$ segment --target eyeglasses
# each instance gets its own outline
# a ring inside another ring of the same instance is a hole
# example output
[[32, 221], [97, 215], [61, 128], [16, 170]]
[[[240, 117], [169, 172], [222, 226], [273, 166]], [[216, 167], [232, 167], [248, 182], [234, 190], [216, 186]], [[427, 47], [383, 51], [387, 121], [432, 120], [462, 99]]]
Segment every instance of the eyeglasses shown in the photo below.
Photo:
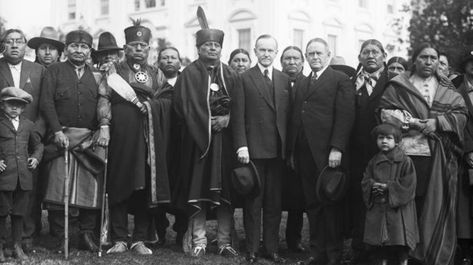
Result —
[[19, 45], [22, 45], [26, 43], [26, 42], [24, 38], [20, 38], [16, 39], [8, 39], [4, 41], [4, 44], [11, 46], [12, 45], [15, 43]]
[[87, 44], [81, 43], [74, 43], [76, 42], [69, 44], [68, 47], [75, 50], [81, 49], [82, 50], [90, 50], [90, 48]]

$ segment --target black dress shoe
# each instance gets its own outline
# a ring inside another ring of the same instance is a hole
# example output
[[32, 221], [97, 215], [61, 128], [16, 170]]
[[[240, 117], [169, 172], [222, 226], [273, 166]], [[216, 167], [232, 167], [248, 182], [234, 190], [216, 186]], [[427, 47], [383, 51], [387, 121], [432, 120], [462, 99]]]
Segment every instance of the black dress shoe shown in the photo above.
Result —
[[472, 265], [472, 260], [469, 258], [463, 258], [460, 264], [463, 265]]
[[276, 253], [269, 253], [266, 257], [270, 260], [275, 263], [282, 264], [280, 263], [285, 263], [286, 261], [287, 260], [278, 255], [280, 254]]
[[249, 262], [247, 263], [255, 263], [257, 262], [257, 258], [255, 253], [248, 253], [247, 258], [246, 256], [246, 260]]
[[306, 248], [300, 243], [296, 243], [298, 244], [292, 244], [288, 245], [288, 248], [292, 251], [297, 253], [301, 253], [306, 251]]
[[94, 252], [98, 251], [99, 249], [94, 240], [93, 234], [89, 232], [84, 232], [86, 233], [82, 233], [79, 243], [79, 248], [83, 250], [88, 250]]
[[[65, 248], [65, 246], [64, 239], [59, 239], [60, 241], [55, 247], [53, 251], [54, 253], [59, 254], [64, 254]], [[69, 253], [70, 251], [70, 246], [69, 248]]]

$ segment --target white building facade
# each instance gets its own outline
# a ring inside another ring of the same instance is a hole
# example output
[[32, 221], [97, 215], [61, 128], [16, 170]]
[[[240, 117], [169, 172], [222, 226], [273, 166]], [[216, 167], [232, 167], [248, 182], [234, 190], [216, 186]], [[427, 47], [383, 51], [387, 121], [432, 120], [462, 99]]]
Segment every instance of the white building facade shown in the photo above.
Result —
[[[131, 25], [131, 19], [141, 18], [143, 24], [151, 29], [153, 36], [152, 47], [157, 48], [159, 42], [174, 46], [180, 50], [181, 56], [194, 60], [197, 54], [194, 36], [199, 27], [196, 17], [196, 10], [199, 5], [204, 8], [211, 28], [222, 29], [225, 33], [222, 55], [224, 62], [234, 48], [244, 48], [252, 52], [255, 40], [260, 34], [271, 34], [278, 40], [280, 51], [289, 45], [299, 46], [304, 50], [307, 42], [314, 37], [320, 37], [326, 39], [331, 47], [333, 54], [344, 57], [348, 65], [356, 66], [360, 45], [365, 39], [376, 38], [382, 42], [390, 56], [407, 54], [406, 47], [397, 40], [406, 38], [407, 34], [406, 30], [396, 30], [392, 25], [400, 16], [407, 15], [399, 11], [406, 0], [50, 0], [50, 9], [49, 24], [39, 25], [37, 30], [46, 25], [58, 26], [61, 31], [65, 33], [80, 27], [89, 31], [96, 40], [101, 32], [106, 31], [112, 32], [121, 46], [124, 42], [123, 29]], [[155, 50], [152, 56], [156, 56]]]

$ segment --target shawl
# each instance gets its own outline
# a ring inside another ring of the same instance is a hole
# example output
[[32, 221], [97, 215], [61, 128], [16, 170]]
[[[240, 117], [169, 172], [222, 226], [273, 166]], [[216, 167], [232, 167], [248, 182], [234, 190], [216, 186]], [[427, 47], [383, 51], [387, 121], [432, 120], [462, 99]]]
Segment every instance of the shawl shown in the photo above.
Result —
[[424, 119], [433, 118], [437, 119], [437, 131], [428, 135], [432, 163], [430, 176], [422, 212], [419, 219], [420, 242], [414, 251], [414, 257], [425, 262], [425, 264], [448, 265], [453, 264], [456, 245], [456, 205], [458, 164], [457, 159], [461, 154], [461, 144], [463, 140], [463, 132], [466, 122], [467, 112], [463, 98], [453, 89], [453, 85], [442, 77], [438, 77], [439, 83], [431, 108], [419, 92], [409, 81], [410, 72], [406, 72], [395, 77], [389, 82], [380, 102], [379, 109], [396, 109], [408, 111], [415, 118]]

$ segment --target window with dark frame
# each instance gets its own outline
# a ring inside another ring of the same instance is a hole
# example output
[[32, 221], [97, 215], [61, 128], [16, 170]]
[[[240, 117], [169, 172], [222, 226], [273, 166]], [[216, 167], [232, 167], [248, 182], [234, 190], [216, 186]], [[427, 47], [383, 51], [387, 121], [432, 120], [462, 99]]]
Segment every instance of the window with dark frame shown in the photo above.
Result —
[[251, 29], [249, 28], [246, 28], [242, 29], [238, 29], [238, 47], [246, 50], [249, 51], [251, 46]]
[[68, 19], [71, 20], [75, 20], [76, 18], [76, 0], [68, 0]]

